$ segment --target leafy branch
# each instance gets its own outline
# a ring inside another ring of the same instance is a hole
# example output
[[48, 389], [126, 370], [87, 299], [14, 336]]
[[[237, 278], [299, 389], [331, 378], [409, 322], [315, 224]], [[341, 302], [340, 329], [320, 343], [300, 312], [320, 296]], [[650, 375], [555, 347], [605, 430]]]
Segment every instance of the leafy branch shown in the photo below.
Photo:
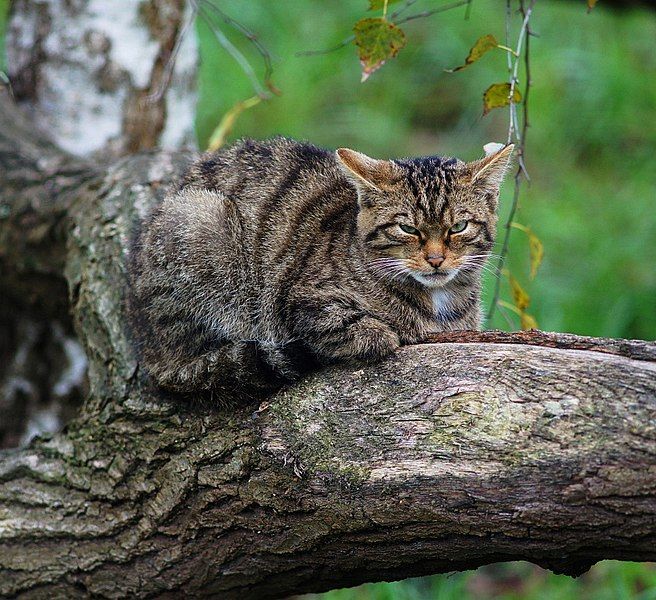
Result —
[[353, 43], [358, 47], [358, 53], [362, 69], [362, 82], [366, 81], [370, 75], [384, 65], [387, 60], [394, 58], [406, 44], [406, 36], [404, 31], [398, 26], [414, 20], [428, 17], [463, 6], [469, 6], [472, 0], [457, 0], [434, 9], [424, 11], [398, 18], [418, 0], [406, 0], [403, 7], [399, 8], [388, 17], [388, 5], [400, 0], [369, 0], [369, 10], [382, 10], [382, 17], [368, 17], [361, 19], [355, 23], [352, 34], [334, 46], [324, 49], [298, 52], [295, 56], [306, 56], [327, 54], [333, 52]]

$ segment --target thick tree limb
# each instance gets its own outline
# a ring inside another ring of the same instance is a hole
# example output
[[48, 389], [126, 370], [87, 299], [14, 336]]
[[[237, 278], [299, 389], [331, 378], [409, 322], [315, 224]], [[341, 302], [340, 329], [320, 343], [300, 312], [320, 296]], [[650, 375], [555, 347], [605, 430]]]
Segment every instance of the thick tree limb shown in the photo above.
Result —
[[[162, 397], [141, 377], [123, 320], [124, 267], [131, 230], [160, 196], [188, 158], [170, 154], [136, 155], [100, 171], [59, 157], [66, 178], [59, 194], [48, 195], [49, 182], [59, 171], [44, 171], [29, 147], [11, 148], [0, 139], [0, 160], [8, 166], [1, 184], [11, 190], [10, 217], [0, 222], [0, 240], [11, 239], [19, 227], [21, 202], [46, 225], [62, 232], [48, 237], [54, 249], [33, 264], [6, 242], [2, 252], [3, 284], [12, 280], [13, 272], [56, 275], [64, 264], [77, 330], [89, 356], [90, 396], [80, 415], [66, 433], [37, 441], [28, 450], [0, 453], [0, 596], [50, 597], [193, 596], [264, 598], [358, 583], [468, 568], [500, 560], [527, 559], [560, 572], [579, 573], [601, 558], [656, 561], [656, 346], [645, 342], [611, 341], [537, 332], [514, 334], [494, 332], [441, 335], [431, 343], [402, 349], [396, 356], [377, 366], [335, 369], [318, 373], [260, 405], [206, 411]], [[19, 185], [22, 177], [31, 182], [29, 194]]]

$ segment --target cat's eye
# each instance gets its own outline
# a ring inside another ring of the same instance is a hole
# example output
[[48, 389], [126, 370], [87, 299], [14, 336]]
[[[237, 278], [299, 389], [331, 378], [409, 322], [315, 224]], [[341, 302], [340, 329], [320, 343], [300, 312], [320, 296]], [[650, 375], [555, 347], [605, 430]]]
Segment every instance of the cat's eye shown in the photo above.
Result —
[[408, 234], [412, 235], [419, 236], [420, 234], [419, 230], [411, 226], [404, 224], [399, 223], [399, 226], [402, 231]]
[[450, 229], [450, 233], [455, 234], [463, 232], [467, 227], [468, 225], [468, 221], [464, 220], [454, 224]]

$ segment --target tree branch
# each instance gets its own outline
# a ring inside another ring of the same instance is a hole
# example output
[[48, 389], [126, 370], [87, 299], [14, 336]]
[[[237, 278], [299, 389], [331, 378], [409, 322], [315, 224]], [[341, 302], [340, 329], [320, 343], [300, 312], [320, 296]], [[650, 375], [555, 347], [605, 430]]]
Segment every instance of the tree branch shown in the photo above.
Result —
[[68, 302], [64, 275], [66, 230], [69, 224], [67, 213], [75, 194], [84, 183], [94, 178], [96, 171], [88, 162], [70, 156], [56, 148], [36, 132], [24, 114], [15, 108], [8, 94], [0, 91], [0, 282], [5, 300], [42, 314], [66, 319], [68, 315]]

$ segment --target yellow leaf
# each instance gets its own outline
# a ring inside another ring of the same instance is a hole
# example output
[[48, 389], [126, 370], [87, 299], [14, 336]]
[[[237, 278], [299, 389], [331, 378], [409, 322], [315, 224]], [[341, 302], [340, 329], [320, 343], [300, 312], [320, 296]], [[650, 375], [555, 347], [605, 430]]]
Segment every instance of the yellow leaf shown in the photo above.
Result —
[[[510, 83], [497, 83], [490, 86], [485, 92], [483, 97], [484, 103], [484, 115], [488, 114], [492, 109], [507, 106], [509, 105], [511, 101], [510, 97], [511, 87]], [[519, 103], [522, 98], [521, 94], [516, 85], [513, 90], [512, 101], [514, 103]]]
[[521, 312], [520, 317], [520, 325], [522, 330], [534, 329], [538, 329], [538, 325], [536, 320], [533, 316], [528, 314], [524, 312]]
[[530, 297], [525, 291], [517, 280], [509, 273], [508, 275], [513, 301], [518, 310], [522, 312], [529, 306], [530, 302]]
[[537, 271], [542, 262], [544, 254], [544, 248], [541, 241], [530, 228], [527, 232], [529, 244], [530, 262], [530, 278], [534, 279], [537, 273]]
[[255, 96], [246, 100], [237, 103], [224, 115], [219, 124], [214, 130], [211, 135], [208, 144], [207, 151], [213, 151], [217, 150], [223, 146], [235, 123], [240, 114], [246, 110], [260, 103], [263, 99], [258, 96]]
[[587, 2], [588, 12], [592, 10], [596, 5], [598, 0], [587, 0]]
[[536, 275], [538, 269], [541, 264], [544, 254], [544, 248], [542, 242], [534, 233], [531, 228], [514, 221], [511, 222], [511, 226], [525, 233], [529, 242], [530, 268], [530, 275], [531, 281]]
[[494, 36], [490, 34], [488, 34], [479, 38], [471, 48], [468, 55], [465, 60], [465, 63], [452, 69], [446, 69], [447, 72], [455, 72], [461, 70], [480, 59], [485, 54], [489, 51], [497, 47], [498, 47], [498, 42]]
[[402, 29], [382, 18], [366, 18], [357, 22], [354, 27], [355, 43], [358, 47], [358, 52], [362, 69], [362, 83], [389, 59], [395, 57], [406, 44], [406, 36]]

